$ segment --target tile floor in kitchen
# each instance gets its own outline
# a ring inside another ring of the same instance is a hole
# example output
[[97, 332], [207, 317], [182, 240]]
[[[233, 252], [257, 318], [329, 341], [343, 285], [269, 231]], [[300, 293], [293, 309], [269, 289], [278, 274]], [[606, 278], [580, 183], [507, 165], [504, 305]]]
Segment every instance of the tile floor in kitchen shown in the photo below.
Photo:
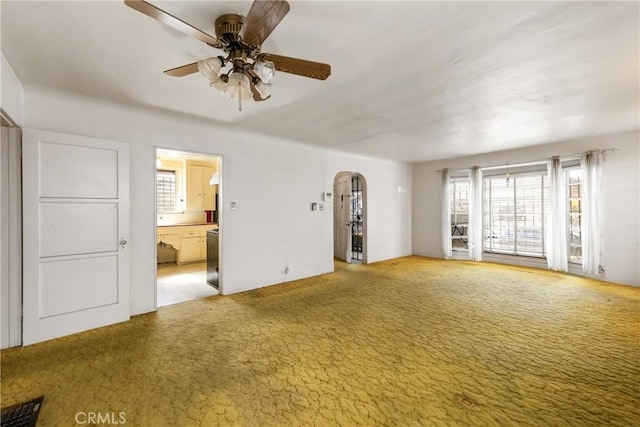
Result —
[[174, 304], [200, 298], [211, 296], [218, 295], [218, 291], [206, 282], [206, 262], [178, 265], [174, 263], [168, 263], [158, 264], [157, 275], [157, 285], [158, 307]]

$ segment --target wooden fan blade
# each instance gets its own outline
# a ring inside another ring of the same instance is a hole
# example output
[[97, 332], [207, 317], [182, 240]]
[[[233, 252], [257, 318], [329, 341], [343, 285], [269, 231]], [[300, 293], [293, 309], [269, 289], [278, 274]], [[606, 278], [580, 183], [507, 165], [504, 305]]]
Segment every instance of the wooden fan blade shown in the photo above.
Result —
[[241, 32], [242, 40], [247, 44], [258, 47], [261, 46], [266, 39], [289, 11], [290, 7], [286, 0], [255, 0], [249, 11]]
[[164, 74], [175, 77], [181, 77], [195, 73], [199, 71], [198, 66], [198, 61], [193, 63], [174, 68], [164, 71]]
[[297, 75], [323, 80], [327, 79], [331, 73], [331, 69], [330, 65], [311, 61], [265, 53], [258, 55], [258, 60], [267, 61], [271, 61], [274, 63], [276, 70]]
[[126, 5], [144, 14], [161, 22], [166, 25], [179, 31], [189, 36], [196, 38], [213, 47], [220, 48], [222, 45], [218, 39], [196, 28], [174, 16], [162, 10], [143, 0], [124, 0]]

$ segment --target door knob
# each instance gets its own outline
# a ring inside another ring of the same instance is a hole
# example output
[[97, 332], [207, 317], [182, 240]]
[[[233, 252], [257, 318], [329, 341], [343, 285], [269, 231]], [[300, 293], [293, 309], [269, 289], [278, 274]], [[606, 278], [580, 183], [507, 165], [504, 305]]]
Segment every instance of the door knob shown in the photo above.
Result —
[[122, 238], [119, 243], [120, 244], [123, 249], [124, 247], [127, 243], [127, 241], [123, 238]]

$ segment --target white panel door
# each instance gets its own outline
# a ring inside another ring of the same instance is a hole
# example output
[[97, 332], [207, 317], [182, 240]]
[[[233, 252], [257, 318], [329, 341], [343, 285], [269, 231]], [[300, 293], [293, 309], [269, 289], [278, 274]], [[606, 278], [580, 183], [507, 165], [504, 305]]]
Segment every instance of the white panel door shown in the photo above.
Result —
[[129, 231], [129, 152], [127, 144], [85, 137], [25, 129], [23, 133], [23, 271], [23, 344], [26, 345], [123, 321], [129, 320], [129, 260], [127, 243]]
[[336, 179], [334, 204], [335, 208], [334, 241], [334, 255], [339, 258], [349, 263], [351, 262], [352, 249], [351, 240], [351, 176], [344, 176]]

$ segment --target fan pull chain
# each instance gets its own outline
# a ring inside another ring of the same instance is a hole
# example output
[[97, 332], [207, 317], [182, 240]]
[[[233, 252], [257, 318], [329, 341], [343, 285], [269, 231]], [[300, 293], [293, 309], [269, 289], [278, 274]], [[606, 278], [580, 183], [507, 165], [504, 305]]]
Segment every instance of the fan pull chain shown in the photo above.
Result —
[[239, 90], [238, 94], [239, 94], [239, 110], [241, 113], [242, 109], [242, 86], [240, 81], [238, 81]]

